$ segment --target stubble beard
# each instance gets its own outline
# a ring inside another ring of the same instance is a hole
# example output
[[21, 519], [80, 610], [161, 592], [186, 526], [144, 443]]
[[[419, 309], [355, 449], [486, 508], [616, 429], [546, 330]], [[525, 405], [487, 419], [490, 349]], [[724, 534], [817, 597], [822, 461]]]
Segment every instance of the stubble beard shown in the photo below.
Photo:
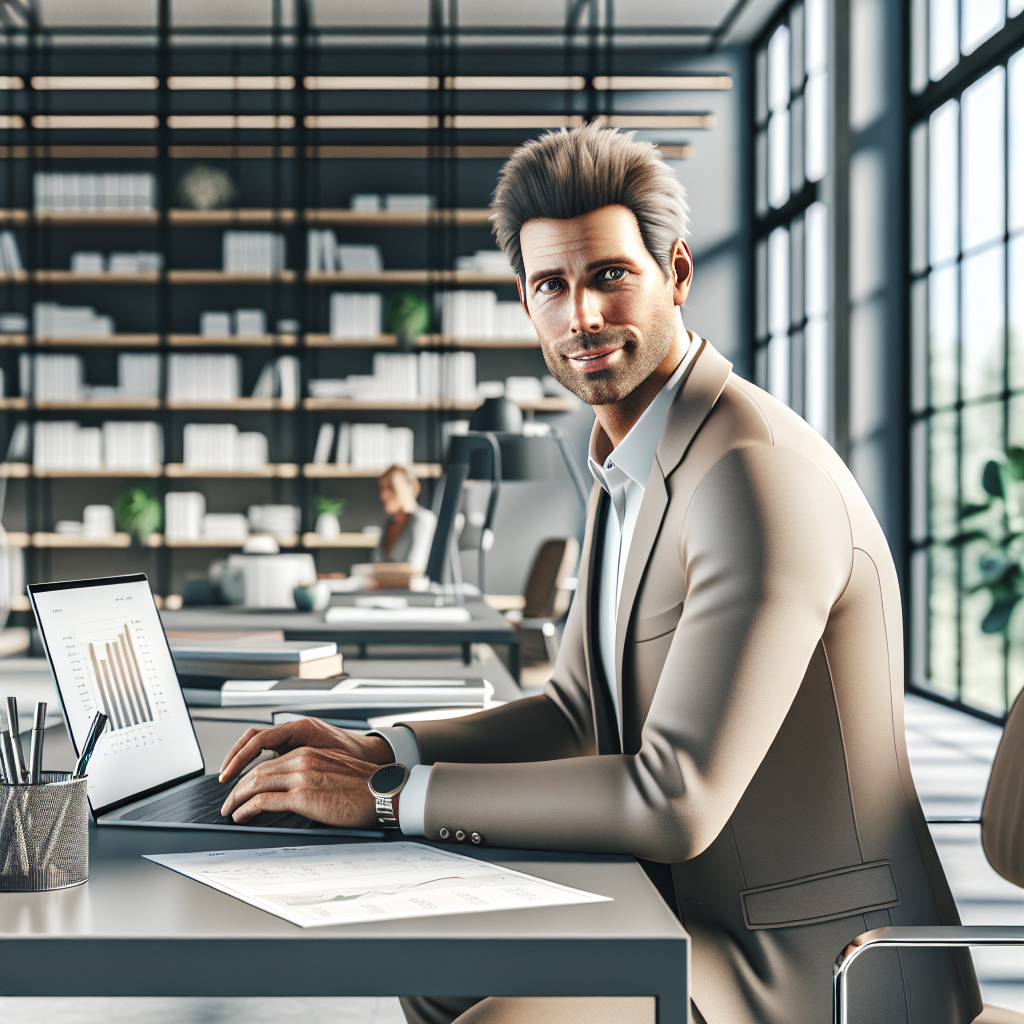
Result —
[[[650, 376], [665, 359], [675, 338], [679, 317], [673, 304], [667, 311], [661, 304], [651, 309], [642, 340], [638, 341], [634, 333], [625, 328], [609, 328], [580, 339], [571, 338], [544, 352], [545, 361], [552, 376], [579, 398], [590, 405], [615, 404], [625, 399]], [[570, 352], [577, 353], [581, 350], [599, 350], [610, 346], [621, 347], [625, 356], [617, 367], [588, 373], [576, 371], [564, 356]]]

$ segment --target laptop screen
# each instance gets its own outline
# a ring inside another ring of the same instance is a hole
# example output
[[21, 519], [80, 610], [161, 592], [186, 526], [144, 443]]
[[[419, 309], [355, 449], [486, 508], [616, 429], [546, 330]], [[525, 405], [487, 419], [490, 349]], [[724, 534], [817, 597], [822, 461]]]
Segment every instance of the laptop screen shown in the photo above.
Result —
[[202, 771], [203, 761], [148, 580], [141, 574], [104, 579], [33, 585], [28, 588], [76, 750], [80, 752], [95, 712], [103, 711], [110, 720], [88, 766], [88, 793], [93, 809], [98, 812]]

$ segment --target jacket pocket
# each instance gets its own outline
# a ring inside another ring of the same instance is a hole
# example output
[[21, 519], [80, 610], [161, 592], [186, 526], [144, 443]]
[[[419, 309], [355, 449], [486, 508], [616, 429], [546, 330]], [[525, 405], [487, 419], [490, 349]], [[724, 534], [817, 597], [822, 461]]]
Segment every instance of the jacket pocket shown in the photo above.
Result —
[[898, 906], [899, 897], [890, 861], [878, 861], [835, 870], [771, 885], [745, 890], [740, 893], [745, 923], [750, 930], [792, 927], [823, 922]]
[[681, 602], [663, 611], [650, 615], [637, 615], [633, 632], [633, 642], [643, 642], [657, 638], [675, 630], [680, 620], [682, 609]]

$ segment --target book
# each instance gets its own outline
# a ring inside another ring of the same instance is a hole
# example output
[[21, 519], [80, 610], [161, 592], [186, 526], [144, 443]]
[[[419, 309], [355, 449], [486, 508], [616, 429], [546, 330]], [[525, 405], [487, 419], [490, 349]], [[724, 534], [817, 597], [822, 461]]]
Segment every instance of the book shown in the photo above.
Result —
[[203, 660], [198, 659], [180, 660], [175, 656], [175, 664], [181, 674], [191, 676], [204, 676], [224, 679], [230, 677], [244, 677], [254, 680], [271, 680], [293, 678], [313, 681], [338, 677], [343, 671], [343, 655], [337, 654], [328, 657], [306, 662], [268, 662], [241, 658], [232, 661], [219, 659]]
[[468, 706], [481, 708], [493, 695], [493, 685], [485, 679], [375, 679], [349, 677], [323, 680], [315, 686], [295, 679], [262, 680], [230, 679], [221, 686], [221, 706], [260, 706], [307, 705], [319, 708], [348, 707]]
[[297, 663], [314, 661], [331, 657], [338, 653], [336, 642], [272, 640], [243, 636], [233, 640], [213, 639], [208, 640], [193, 636], [186, 639], [168, 637], [175, 660], [205, 660]]

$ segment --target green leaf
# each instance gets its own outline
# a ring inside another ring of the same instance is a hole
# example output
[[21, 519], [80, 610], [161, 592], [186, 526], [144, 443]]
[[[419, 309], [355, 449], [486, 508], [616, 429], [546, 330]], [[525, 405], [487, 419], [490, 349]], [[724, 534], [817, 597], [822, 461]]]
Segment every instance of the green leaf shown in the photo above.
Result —
[[980, 625], [983, 633], [990, 634], [1002, 632], [1007, 626], [1014, 607], [1021, 599], [1020, 594], [995, 601]]
[[985, 464], [982, 476], [982, 486], [986, 492], [995, 497], [1005, 497], [1001, 469], [998, 461], [991, 460]]
[[1024, 448], [1018, 447], [1010, 447], [1007, 452], [1009, 463], [1011, 478], [1018, 481], [1024, 479]]

